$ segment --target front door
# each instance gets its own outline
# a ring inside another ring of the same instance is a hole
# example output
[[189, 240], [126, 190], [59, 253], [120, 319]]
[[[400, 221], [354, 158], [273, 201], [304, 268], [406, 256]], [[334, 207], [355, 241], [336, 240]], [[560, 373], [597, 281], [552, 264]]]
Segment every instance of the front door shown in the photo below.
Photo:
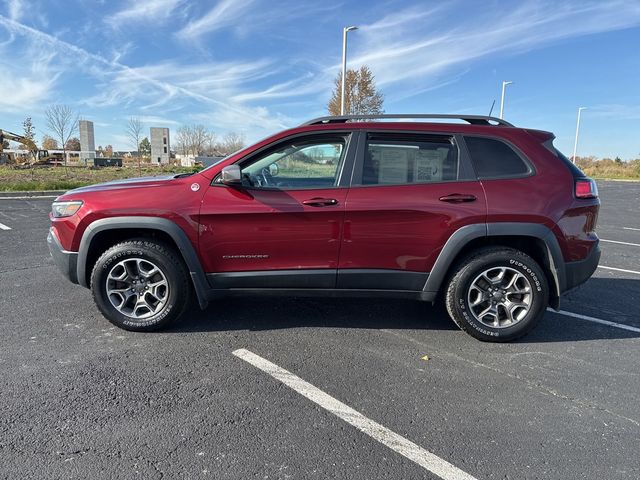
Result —
[[200, 215], [200, 253], [210, 282], [214, 288], [334, 288], [342, 230], [347, 187], [340, 186], [342, 174], [353, 147], [348, 133], [316, 134], [291, 137], [239, 161], [244, 185], [236, 187], [225, 186], [216, 179], [205, 194]]

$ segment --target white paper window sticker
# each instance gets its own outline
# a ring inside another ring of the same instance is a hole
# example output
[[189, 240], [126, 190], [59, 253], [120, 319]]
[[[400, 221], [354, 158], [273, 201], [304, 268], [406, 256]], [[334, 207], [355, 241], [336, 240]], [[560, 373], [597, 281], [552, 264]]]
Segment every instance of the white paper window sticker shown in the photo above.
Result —
[[407, 183], [408, 179], [408, 154], [407, 150], [399, 148], [387, 148], [383, 147], [379, 149], [379, 170], [378, 175], [379, 179], [379, 183], [398, 184]]
[[415, 182], [421, 182], [438, 181], [442, 180], [443, 157], [446, 155], [446, 151], [422, 149], [416, 152], [416, 165]]

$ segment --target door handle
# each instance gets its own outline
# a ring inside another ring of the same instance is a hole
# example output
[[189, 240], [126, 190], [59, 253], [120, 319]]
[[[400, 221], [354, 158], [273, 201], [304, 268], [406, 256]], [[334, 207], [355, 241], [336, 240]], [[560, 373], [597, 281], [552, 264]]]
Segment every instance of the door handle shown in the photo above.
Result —
[[321, 207], [337, 205], [339, 200], [327, 198], [314, 198], [306, 200], [302, 201], [303, 206], [304, 205], [316, 207]]
[[477, 200], [477, 196], [470, 194], [461, 194], [455, 193], [440, 197], [439, 200], [444, 202], [455, 203], [473, 202], [473, 201]]

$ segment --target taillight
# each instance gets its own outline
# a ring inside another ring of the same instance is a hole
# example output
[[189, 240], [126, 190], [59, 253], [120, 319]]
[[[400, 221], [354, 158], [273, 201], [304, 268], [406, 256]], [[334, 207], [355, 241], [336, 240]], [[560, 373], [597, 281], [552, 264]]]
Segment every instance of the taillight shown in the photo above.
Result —
[[597, 198], [598, 194], [597, 186], [594, 180], [586, 178], [584, 179], [579, 179], [575, 181], [575, 194], [576, 198], [584, 199]]

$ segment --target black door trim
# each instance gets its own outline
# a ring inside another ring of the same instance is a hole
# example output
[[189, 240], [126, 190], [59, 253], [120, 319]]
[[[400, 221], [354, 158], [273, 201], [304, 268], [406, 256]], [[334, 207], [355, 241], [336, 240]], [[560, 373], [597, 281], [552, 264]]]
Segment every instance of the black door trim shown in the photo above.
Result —
[[337, 269], [302, 269], [300, 270], [245, 271], [235, 272], [207, 273], [207, 279], [212, 289], [248, 288], [310, 288], [331, 289], [335, 288]]
[[388, 269], [339, 269], [337, 277], [337, 289], [365, 289], [398, 290], [419, 291], [423, 289], [428, 277], [428, 273]]
[[213, 273], [207, 273], [207, 279], [212, 289], [252, 289], [256, 288], [275, 289], [306, 289], [375, 290], [422, 291], [428, 277], [427, 273], [388, 269], [301, 269], [297, 270], [249, 271]]

